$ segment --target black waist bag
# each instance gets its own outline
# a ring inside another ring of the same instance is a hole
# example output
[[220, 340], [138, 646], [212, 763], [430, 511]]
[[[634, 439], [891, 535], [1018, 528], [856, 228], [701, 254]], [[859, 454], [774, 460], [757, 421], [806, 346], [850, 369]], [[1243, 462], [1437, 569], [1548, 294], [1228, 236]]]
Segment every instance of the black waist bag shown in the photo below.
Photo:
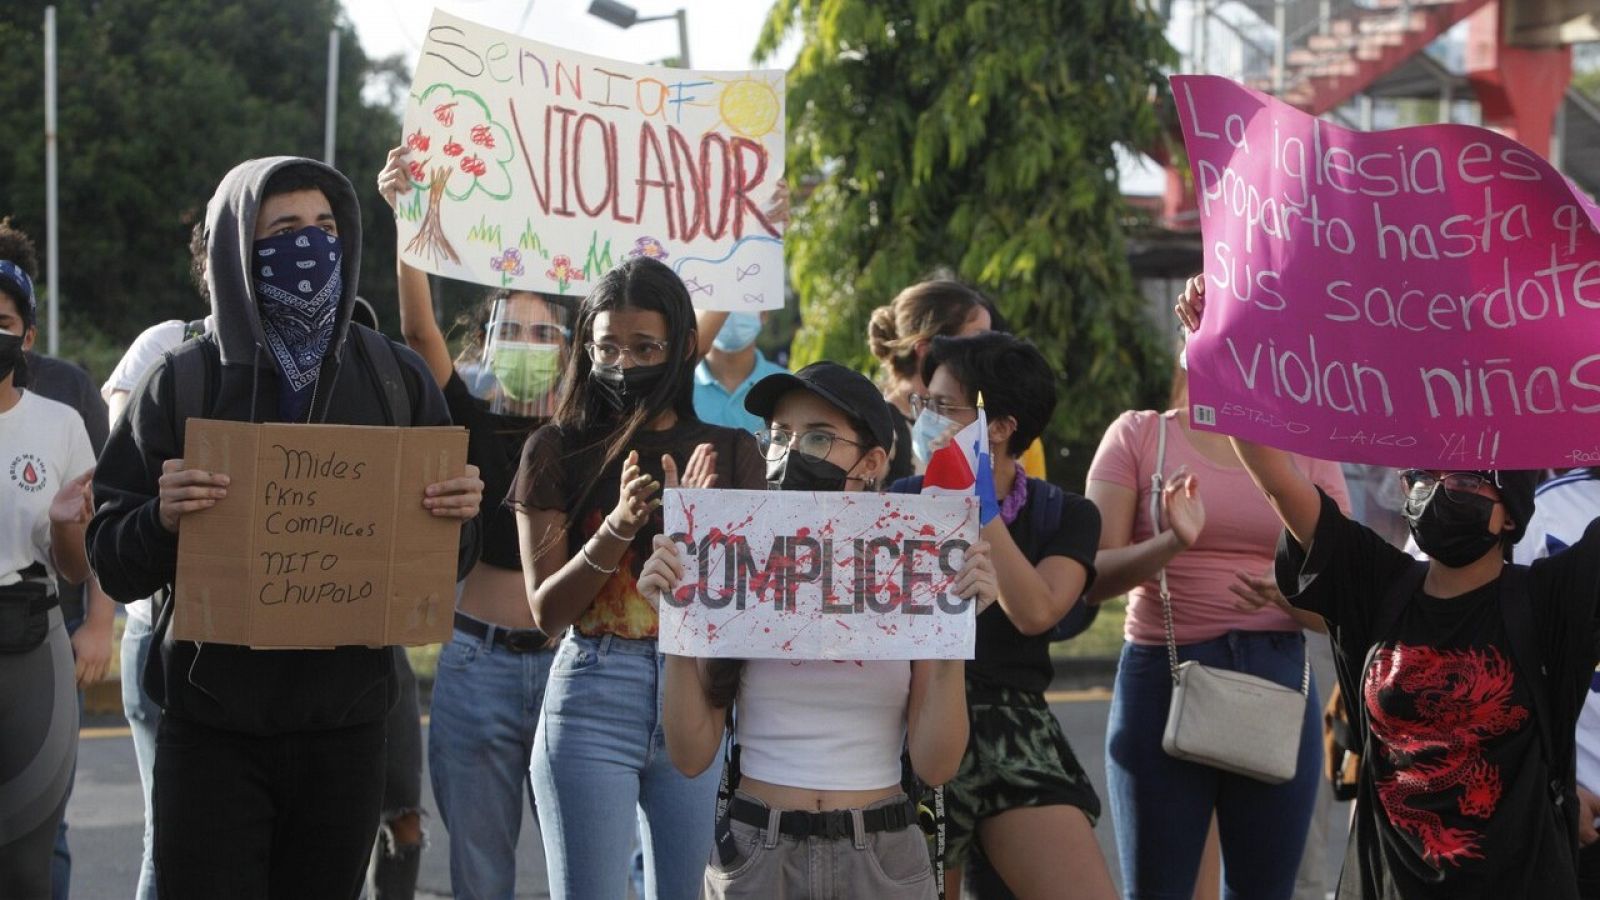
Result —
[[0, 653], [16, 654], [28, 652], [42, 644], [48, 634], [49, 622], [48, 611], [58, 603], [48, 584], [28, 580], [0, 587]]

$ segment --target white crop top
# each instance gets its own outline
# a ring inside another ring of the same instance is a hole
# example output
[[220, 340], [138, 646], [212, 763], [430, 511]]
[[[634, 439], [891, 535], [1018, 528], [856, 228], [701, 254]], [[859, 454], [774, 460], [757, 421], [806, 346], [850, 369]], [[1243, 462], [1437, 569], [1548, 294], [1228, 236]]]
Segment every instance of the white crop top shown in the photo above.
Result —
[[744, 664], [735, 717], [742, 774], [768, 783], [815, 790], [870, 790], [900, 784], [902, 747], [905, 741], [911, 665], [908, 661], [817, 661], [749, 660]]

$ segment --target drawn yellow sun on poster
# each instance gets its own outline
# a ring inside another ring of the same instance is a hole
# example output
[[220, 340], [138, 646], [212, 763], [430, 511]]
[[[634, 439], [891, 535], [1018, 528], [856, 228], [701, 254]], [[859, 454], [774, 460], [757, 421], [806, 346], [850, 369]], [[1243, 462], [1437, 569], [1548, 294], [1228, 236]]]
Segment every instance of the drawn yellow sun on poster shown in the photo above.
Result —
[[780, 107], [779, 97], [773, 86], [762, 81], [753, 79], [743, 79], [728, 83], [722, 92], [719, 102], [719, 110], [722, 120], [734, 131], [746, 137], [759, 138], [771, 133], [777, 126]]

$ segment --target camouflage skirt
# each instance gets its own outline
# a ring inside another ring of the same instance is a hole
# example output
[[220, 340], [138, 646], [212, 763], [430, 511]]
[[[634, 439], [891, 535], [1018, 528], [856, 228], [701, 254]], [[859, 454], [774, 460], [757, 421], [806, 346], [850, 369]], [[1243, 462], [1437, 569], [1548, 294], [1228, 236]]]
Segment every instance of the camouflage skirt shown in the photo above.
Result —
[[1087, 774], [1075, 756], [1042, 693], [967, 683], [970, 731], [969, 742], [956, 777], [946, 785], [946, 866], [962, 866], [976, 838], [978, 822], [1014, 808], [1066, 805], [1081, 809], [1093, 825], [1100, 815], [1101, 805]]

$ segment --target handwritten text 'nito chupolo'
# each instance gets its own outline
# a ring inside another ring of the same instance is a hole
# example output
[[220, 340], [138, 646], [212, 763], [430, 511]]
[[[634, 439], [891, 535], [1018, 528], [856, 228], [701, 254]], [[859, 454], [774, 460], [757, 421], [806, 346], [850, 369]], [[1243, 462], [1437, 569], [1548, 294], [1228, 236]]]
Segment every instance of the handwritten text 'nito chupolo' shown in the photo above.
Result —
[[[532, 115], [509, 100], [509, 112], [532, 186], [534, 204], [543, 216], [603, 218], [628, 225], [643, 220], [646, 204], [657, 195], [664, 208], [669, 239], [688, 242], [700, 235], [721, 240], [730, 230], [734, 240], [745, 236], [748, 216], [768, 237], [780, 234], [761, 209], [765, 196], [751, 196], [763, 182], [769, 166], [768, 152], [757, 140], [711, 131], [700, 136], [697, 146], [677, 128], [682, 106], [699, 102], [695, 91], [714, 87], [709, 81], [641, 79], [560, 59], [546, 60], [527, 48], [516, 51], [501, 41], [480, 49], [468, 45], [463, 29], [441, 24], [430, 29], [427, 55], [435, 57], [463, 76], [516, 84], [533, 92], [549, 92], [556, 100]], [[612, 108], [643, 114], [636, 133], [624, 141], [617, 124], [604, 116]], [[604, 159], [604, 180], [594, 172], [585, 180], [585, 160]], [[624, 195], [624, 185], [632, 183], [631, 197]]]
[[[336, 452], [325, 457], [310, 452], [273, 444], [281, 459], [281, 471], [264, 483], [265, 532], [270, 536], [293, 536], [314, 538], [321, 544], [329, 540], [372, 539], [377, 533], [376, 521], [355, 522], [338, 513], [322, 511], [303, 516], [299, 511], [317, 509], [319, 491], [305, 484], [331, 480], [360, 481], [368, 463], [341, 459]], [[264, 606], [353, 603], [370, 598], [376, 588], [370, 579], [340, 580], [340, 555], [323, 549], [293, 550], [282, 547], [257, 552], [268, 580], [262, 582], [257, 601]]]
[[[1248, 303], [1266, 312], [1319, 303], [1321, 319], [1345, 327], [1376, 328], [1446, 340], [1467, 334], [1495, 334], [1549, 318], [1561, 320], [1600, 308], [1600, 261], [1578, 253], [1580, 238], [1593, 230], [1585, 211], [1569, 200], [1540, 215], [1523, 202], [1497, 203], [1496, 186], [1525, 185], [1545, 179], [1529, 150], [1474, 141], [1444, 152], [1439, 147], [1394, 145], [1360, 153], [1329, 142], [1322, 122], [1312, 123], [1310, 140], [1282, 133], [1275, 118], [1268, 141], [1238, 113], [1208, 119], [1187, 84], [1182, 87], [1194, 139], [1224, 146], [1233, 164], [1201, 158], [1194, 164], [1202, 217], [1223, 216], [1233, 223], [1225, 239], [1212, 241], [1208, 290], [1214, 299]], [[1431, 419], [1600, 412], [1600, 352], [1560, 365], [1500, 356], [1415, 367]], [[1243, 386], [1304, 406], [1360, 415], [1396, 416], [1388, 360], [1334, 359], [1316, 332], [1291, 340], [1224, 341]], [[1348, 259], [1342, 271], [1311, 293], [1289, 292], [1278, 272], [1264, 263], [1260, 243]], [[1452, 263], [1469, 258], [1490, 260], [1496, 277], [1462, 294], [1439, 289], [1399, 267]], [[1331, 211], [1328, 198], [1338, 196], [1341, 215]], [[1438, 221], [1413, 221], [1420, 215], [1438, 214]], [[1544, 262], [1527, 264], [1530, 249]]]
[[[898, 613], [908, 615], [961, 614], [969, 608], [970, 599], [958, 599], [940, 589], [952, 585], [969, 546], [968, 541], [881, 537], [835, 542], [833, 537], [811, 537], [804, 528], [800, 533], [774, 536], [764, 562], [758, 562], [755, 553], [742, 536], [714, 530], [697, 540], [682, 532], [670, 536], [694, 562], [688, 563], [686, 583], [665, 600], [680, 609], [696, 603], [715, 610], [732, 605], [738, 610], [769, 599], [778, 610], [796, 612], [796, 595], [802, 585], [818, 585], [821, 593], [820, 613], [841, 615]], [[838, 570], [845, 570], [847, 585], [835, 586]], [[850, 555], [846, 560], [835, 557], [835, 549]]]

